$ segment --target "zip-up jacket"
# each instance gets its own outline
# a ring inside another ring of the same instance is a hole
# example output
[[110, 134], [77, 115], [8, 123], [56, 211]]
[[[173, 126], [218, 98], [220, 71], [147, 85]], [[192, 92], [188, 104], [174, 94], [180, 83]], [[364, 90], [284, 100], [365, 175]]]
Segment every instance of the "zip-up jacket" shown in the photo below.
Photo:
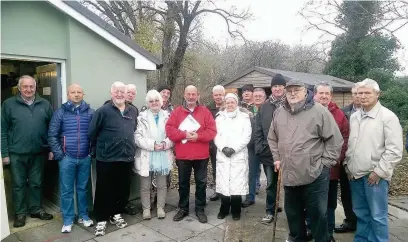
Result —
[[90, 149], [90, 142], [88, 136], [88, 130], [94, 111], [86, 102], [82, 101], [82, 103], [77, 107], [70, 102], [64, 103], [54, 114], [51, 121], [48, 133], [48, 142], [56, 160], [62, 160], [65, 155], [74, 158], [83, 158], [89, 155]]

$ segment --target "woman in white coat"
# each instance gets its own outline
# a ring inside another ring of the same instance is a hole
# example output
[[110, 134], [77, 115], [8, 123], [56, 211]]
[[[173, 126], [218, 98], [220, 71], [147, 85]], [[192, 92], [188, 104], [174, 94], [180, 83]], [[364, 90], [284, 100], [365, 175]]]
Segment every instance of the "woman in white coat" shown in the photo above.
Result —
[[220, 112], [216, 119], [217, 134], [214, 140], [217, 150], [216, 173], [216, 192], [221, 194], [221, 206], [217, 218], [222, 219], [229, 214], [230, 210], [234, 220], [240, 220], [242, 195], [248, 194], [248, 172], [249, 168], [248, 163], [248, 154], [247, 145], [251, 138], [252, 129], [249, 115], [239, 110], [238, 103], [238, 96], [232, 93], [225, 95], [225, 110]]
[[174, 158], [171, 148], [173, 144], [167, 137], [165, 130], [166, 123], [169, 117], [169, 113], [161, 109], [163, 102], [161, 95], [155, 90], [150, 90], [146, 95], [147, 110], [141, 112], [138, 118], [138, 125], [135, 134], [135, 139], [136, 145], [141, 149], [137, 149], [135, 159], [135, 171], [141, 176], [140, 183], [140, 189], [143, 212], [143, 219], [151, 219], [150, 207], [151, 205], [150, 199], [151, 183], [152, 176], [156, 174], [157, 194], [157, 217], [162, 220], [165, 216], [164, 208], [167, 191], [167, 186], [166, 177], [171, 170]]

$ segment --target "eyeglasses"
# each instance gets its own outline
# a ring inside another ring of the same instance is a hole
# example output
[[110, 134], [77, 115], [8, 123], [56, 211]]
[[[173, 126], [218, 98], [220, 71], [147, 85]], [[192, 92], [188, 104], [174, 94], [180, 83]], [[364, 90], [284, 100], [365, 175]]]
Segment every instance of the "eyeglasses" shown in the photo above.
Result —
[[158, 100], [149, 100], [149, 103], [158, 103], [160, 101]]

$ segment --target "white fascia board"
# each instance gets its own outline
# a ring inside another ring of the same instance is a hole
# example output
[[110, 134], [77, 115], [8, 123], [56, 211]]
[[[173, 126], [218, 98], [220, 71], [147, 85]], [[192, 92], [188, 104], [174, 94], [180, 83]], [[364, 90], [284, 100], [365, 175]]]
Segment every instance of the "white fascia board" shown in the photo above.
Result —
[[131, 56], [135, 59], [135, 69], [146, 70], [156, 70], [156, 64], [145, 57], [127, 45], [105, 30], [67, 5], [63, 2], [59, 0], [49, 0], [49, 2], [66, 14], [78, 21], [84, 25], [122, 50]]

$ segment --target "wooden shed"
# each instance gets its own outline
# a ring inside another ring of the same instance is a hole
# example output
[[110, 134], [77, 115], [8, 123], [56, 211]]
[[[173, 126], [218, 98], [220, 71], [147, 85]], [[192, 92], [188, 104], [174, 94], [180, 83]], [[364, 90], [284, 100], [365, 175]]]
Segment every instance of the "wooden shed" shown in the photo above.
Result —
[[246, 70], [231, 81], [223, 85], [227, 92], [237, 92], [241, 95], [241, 89], [244, 84], [252, 84], [256, 87], [260, 87], [265, 89], [268, 96], [271, 92], [270, 87], [272, 78], [277, 74], [281, 74], [286, 80], [296, 79], [304, 82], [308, 89], [313, 90], [314, 86], [320, 82], [324, 81], [330, 83], [333, 88], [333, 101], [340, 107], [346, 106], [352, 102], [351, 88], [353, 87], [354, 83], [349, 81], [328, 75], [320, 74], [315, 74], [282, 70], [272, 69], [255, 66]]

